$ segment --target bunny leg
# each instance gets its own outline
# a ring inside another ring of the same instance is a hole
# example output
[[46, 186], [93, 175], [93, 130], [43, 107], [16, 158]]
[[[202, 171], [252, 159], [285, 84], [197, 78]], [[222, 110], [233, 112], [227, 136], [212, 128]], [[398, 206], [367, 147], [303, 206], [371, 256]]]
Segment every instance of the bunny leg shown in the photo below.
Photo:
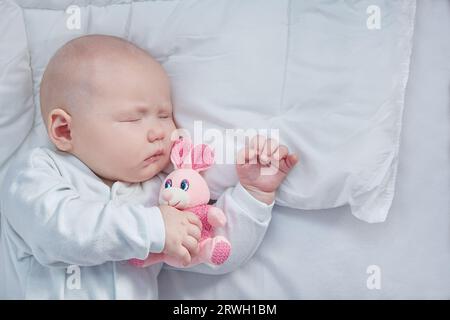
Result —
[[211, 238], [207, 238], [199, 242], [199, 252], [196, 256], [192, 257], [192, 261], [190, 265], [194, 265], [202, 263], [209, 262], [210, 258], [210, 253], [212, 249], [213, 243], [213, 239]]
[[216, 207], [215, 207], [210, 206], [208, 212], [207, 219], [209, 224], [214, 227], [221, 227], [225, 225], [226, 223], [226, 217], [222, 210]]
[[217, 237], [207, 239], [202, 242], [202, 246], [198, 255], [199, 263], [205, 262], [210, 263], [217, 265], [223, 264], [227, 260], [230, 255], [231, 251], [231, 245], [229, 241], [224, 237], [220, 236], [215, 236]]

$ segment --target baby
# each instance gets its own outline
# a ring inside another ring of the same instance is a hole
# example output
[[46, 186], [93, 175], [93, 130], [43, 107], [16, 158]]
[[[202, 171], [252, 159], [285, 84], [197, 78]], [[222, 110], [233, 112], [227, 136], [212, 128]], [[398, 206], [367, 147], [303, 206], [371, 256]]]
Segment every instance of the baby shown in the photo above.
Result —
[[[0, 258], [0, 298], [77, 299], [157, 299], [157, 276], [163, 265], [159, 264], [146, 268], [136, 268], [128, 263], [128, 259], [145, 259], [148, 254], [162, 252], [181, 261], [187, 265], [198, 252], [201, 223], [195, 214], [180, 211], [172, 207], [158, 204], [159, 188], [165, 177], [164, 170], [169, 168], [172, 136], [176, 129], [172, 114], [169, 80], [163, 68], [145, 51], [122, 39], [110, 36], [91, 35], [72, 40], [57, 51], [48, 64], [41, 83], [40, 98], [42, 116], [50, 139], [56, 148], [35, 148], [12, 163], [0, 188], [1, 235]], [[233, 245], [233, 252], [227, 262], [219, 267], [205, 264], [194, 267], [188, 270], [207, 273], [224, 273], [233, 270], [250, 258], [262, 240], [270, 219], [276, 190], [298, 159], [276, 141], [257, 136], [239, 152], [237, 170], [239, 183], [222, 194], [215, 205], [223, 210], [229, 219], [223, 232]], [[262, 167], [276, 168], [272, 175], [261, 175]]]

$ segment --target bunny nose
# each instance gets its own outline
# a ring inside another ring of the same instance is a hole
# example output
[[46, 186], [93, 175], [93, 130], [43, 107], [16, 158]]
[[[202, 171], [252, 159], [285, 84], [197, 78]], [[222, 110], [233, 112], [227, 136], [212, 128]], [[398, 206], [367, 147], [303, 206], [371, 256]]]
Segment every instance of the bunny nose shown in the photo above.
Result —
[[163, 190], [162, 198], [166, 201], [170, 201], [172, 198], [172, 194], [169, 190], [165, 190], [164, 192]]

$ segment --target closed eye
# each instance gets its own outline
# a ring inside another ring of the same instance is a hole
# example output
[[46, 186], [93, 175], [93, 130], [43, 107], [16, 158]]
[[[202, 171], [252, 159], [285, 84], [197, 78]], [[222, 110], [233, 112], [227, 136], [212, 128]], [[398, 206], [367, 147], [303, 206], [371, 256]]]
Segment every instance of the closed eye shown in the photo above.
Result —
[[140, 118], [138, 119], [133, 119], [123, 120], [119, 122], [137, 122], [141, 120]]

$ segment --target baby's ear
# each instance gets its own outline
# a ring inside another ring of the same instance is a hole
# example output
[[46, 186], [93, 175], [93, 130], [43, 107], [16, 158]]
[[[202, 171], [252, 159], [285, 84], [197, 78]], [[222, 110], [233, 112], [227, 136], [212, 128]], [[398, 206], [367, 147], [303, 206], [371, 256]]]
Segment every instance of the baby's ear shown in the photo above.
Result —
[[47, 131], [50, 139], [59, 150], [64, 151], [69, 151], [73, 146], [71, 131], [71, 116], [67, 112], [60, 108], [55, 108], [49, 113], [47, 121]]
[[171, 154], [171, 161], [176, 169], [179, 169], [185, 167], [190, 167], [189, 159], [190, 161], [189, 155], [192, 148], [192, 144], [189, 138], [185, 137], [180, 137], [174, 144], [172, 147]]
[[192, 169], [198, 171], [202, 171], [207, 169], [211, 167], [214, 162], [214, 152], [208, 145], [204, 144], [200, 144], [195, 146], [192, 152]]

